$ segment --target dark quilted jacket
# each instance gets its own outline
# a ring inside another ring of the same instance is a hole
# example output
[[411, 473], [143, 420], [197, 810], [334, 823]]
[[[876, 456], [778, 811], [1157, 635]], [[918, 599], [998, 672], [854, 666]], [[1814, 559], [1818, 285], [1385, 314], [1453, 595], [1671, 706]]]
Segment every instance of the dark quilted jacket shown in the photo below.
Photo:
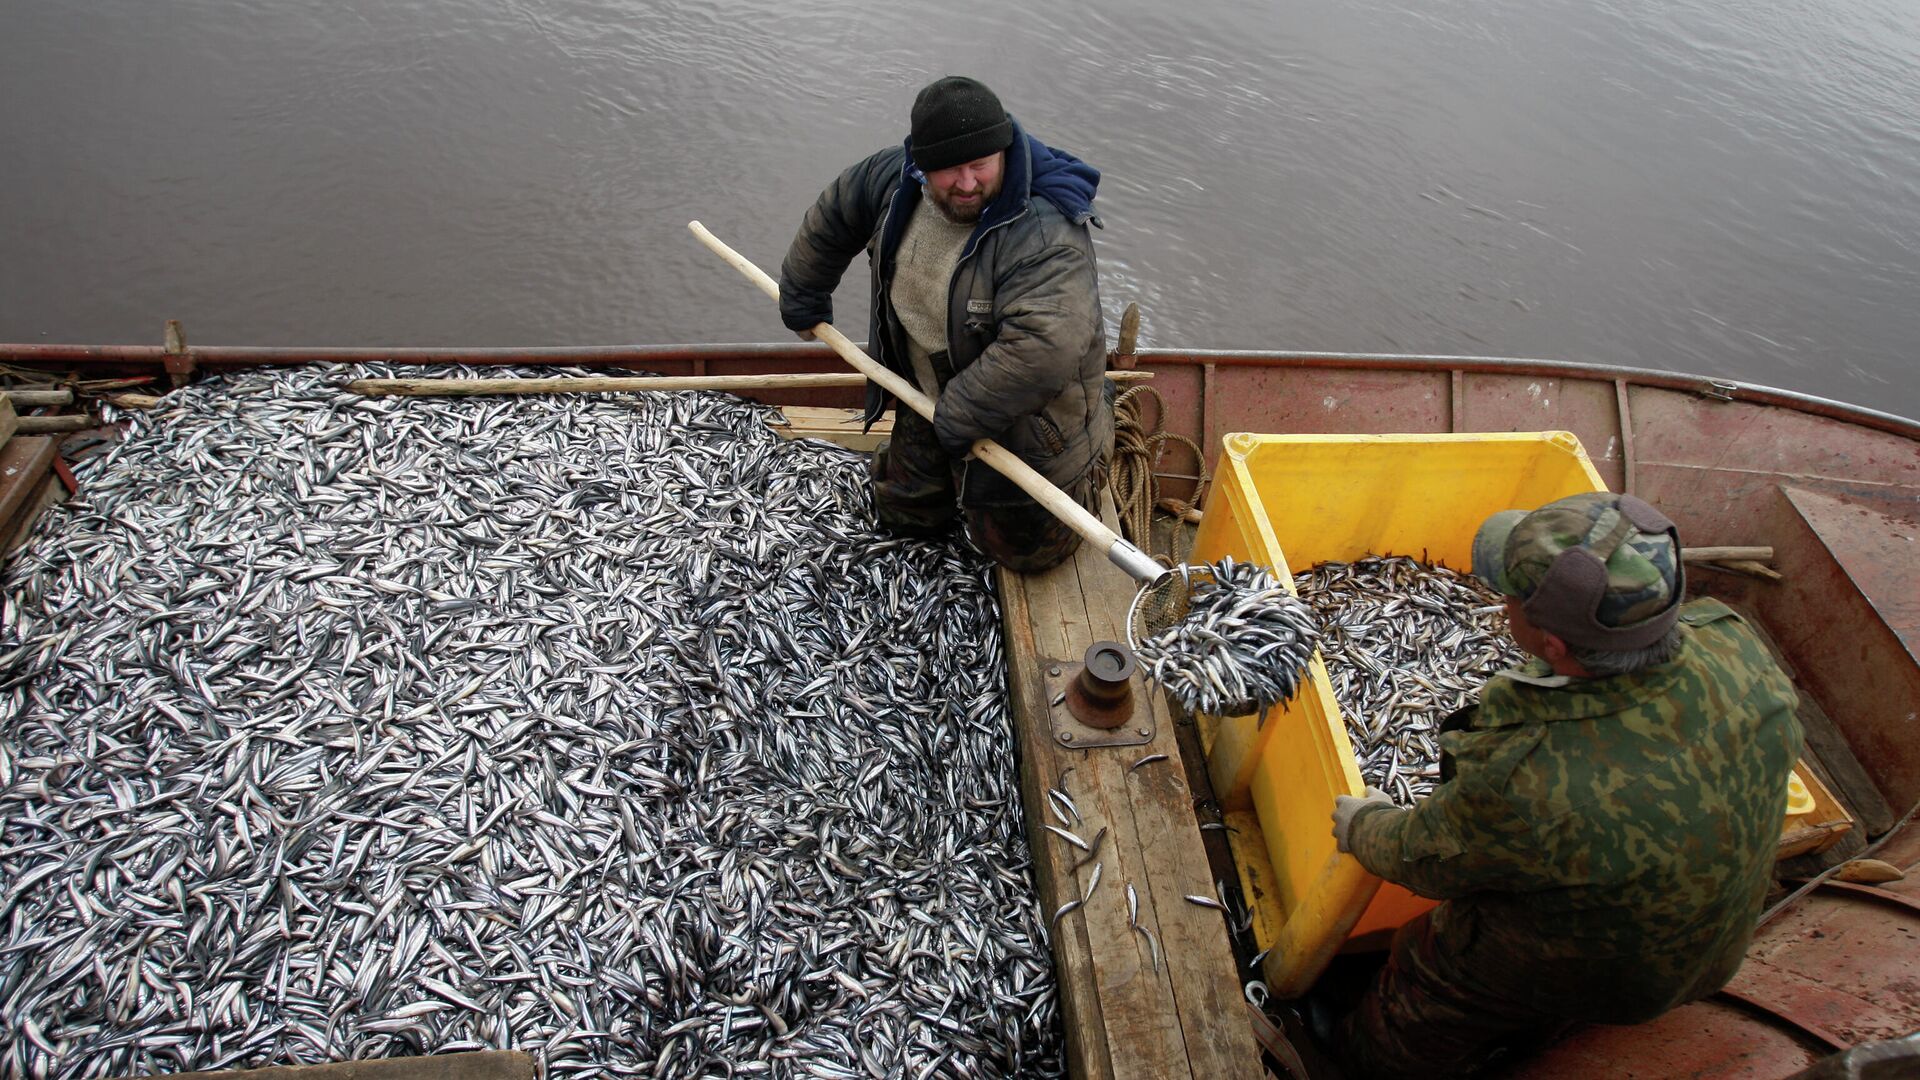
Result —
[[[976, 438], [1001, 441], [1058, 486], [1067, 487], [1111, 451], [1112, 411], [1104, 396], [1106, 349], [1094, 254], [1087, 227], [1098, 171], [1027, 136], [1016, 123], [999, 196], [987, 207], [961, 255], [950, 292], [948, 351], [955, 373], [938, 398], [933, 425], [945, 449], [959, 459]], [[905, 335], [889, 300], [895, 252], [921, 193], [921, 177], [904, 145], [884, 149], [844, 171], [809, 209], [782, 265], [780, 281], [782, 321], [796, 331], [832, 319], [831, 295], [855, 255], [864, 248], [871, 264], [869, 352], [911, 382]], [[970, 505], [986, 505], [1016, 497], [1015, 488], [985, 465], [968, 461], [960, 499]], [[887, 394], [869, 385], [868, 420], [887, 406]]]

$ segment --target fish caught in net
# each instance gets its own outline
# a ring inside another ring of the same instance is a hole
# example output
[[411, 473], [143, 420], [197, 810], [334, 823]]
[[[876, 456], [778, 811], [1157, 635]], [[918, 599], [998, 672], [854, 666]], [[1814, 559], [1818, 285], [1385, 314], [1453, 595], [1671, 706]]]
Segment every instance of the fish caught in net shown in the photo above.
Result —
[[1320, 636], [1313, 614], [1268, 568], [1227, 558], [1205, 567], [1183, 567], [1136, 597], [1130, 630], [1144, 623], [1146, 630], [1133, 643], [1143, 669], [1185, 710], [1217, 716], [1258, 714], [1295, 695]]

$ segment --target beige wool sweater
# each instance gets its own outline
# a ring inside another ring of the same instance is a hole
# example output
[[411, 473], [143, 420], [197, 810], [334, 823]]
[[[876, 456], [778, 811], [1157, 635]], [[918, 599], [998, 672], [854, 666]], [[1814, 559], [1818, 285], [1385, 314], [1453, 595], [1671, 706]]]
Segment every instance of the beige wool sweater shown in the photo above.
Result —
[[974, 226], [949, 222], [930, 198], [923, 195], [906, 227], [896, 257], [896, 268], [889, 296], [908, 339], [908, 352], [918, 384], [931, 397], [937, 397], [940, 390], [929, 356], [948, 349], [947, 324], [950, 286], [953, 272]]

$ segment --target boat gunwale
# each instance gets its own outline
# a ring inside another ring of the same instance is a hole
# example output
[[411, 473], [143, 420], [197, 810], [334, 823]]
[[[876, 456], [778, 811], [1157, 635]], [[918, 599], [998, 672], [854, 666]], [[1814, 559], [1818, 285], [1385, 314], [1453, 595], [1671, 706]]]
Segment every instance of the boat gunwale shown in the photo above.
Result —
[[[1537, 358], [1461, 355], [1308, 351], [1147, 348], [1132, 354], [1135, 365], [1298, 367], [1447, 372], [1588, 379], [1675, 390], [1736, 401], [1778, 406], [1920, 440], [1920, 420], [1811, 394], [1720, 377], [1643, 368]], [[838, 370], [839, 360], [825, 344], [796, 342], [526, 347], [362, 347], [192, 346], [185, 351], [196, 366], [218, 369], [322, 363], [388, 362], [407, 365], [460, 364], [475, 366], [611, 366], [720, 361], [775, 362], [827, 361]], [[83, 345], [24, 343], [0, 345], [0, 362], [92, 366], [109, 365], [163, 365], [171, 354], [159, 345]]]

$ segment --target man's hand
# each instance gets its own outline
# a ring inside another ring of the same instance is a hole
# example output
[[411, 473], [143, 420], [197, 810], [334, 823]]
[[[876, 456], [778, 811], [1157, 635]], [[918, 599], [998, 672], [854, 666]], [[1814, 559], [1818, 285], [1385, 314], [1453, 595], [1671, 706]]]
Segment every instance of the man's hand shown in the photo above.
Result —
[[1368, 787], [1363, 798], [1346, 795], [1336, 795], [1336, 805], [1332, 814], [1333, 832], [1340, 853], [1350, 853], [1349, 835], [1354, 821], [1365, 808], [1372, 805], [1394, 806], [1391, 797], [1376, 788]]
[[796, 335], [803, 341], [809, 341], [816, 340], [816, 334], [810, 329], [795, 330]]

